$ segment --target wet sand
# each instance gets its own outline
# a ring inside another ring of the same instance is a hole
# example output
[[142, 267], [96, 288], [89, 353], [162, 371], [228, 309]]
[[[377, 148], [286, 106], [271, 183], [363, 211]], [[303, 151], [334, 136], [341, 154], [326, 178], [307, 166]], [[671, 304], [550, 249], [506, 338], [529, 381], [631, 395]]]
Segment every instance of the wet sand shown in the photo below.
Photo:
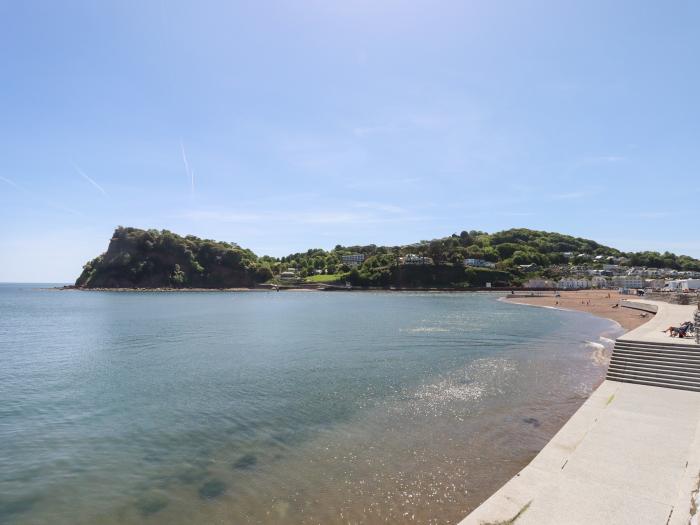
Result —
[[580, 291], [560, 291], [560, 297], [555, 297], [554, 292], [534, 292], [534, 296], [519, 294], [505, 296], [509, 302], [587, 312], [591, 314], [618, 322], [625, 330], [631, 330], [643, 324], [653, 317], [653, 313], [644, 315], [641, 311], [613, 306], [620, 305], [622, 300], [634, 296], [621, 295], [617, 291], [599, 290], [582, 290]]

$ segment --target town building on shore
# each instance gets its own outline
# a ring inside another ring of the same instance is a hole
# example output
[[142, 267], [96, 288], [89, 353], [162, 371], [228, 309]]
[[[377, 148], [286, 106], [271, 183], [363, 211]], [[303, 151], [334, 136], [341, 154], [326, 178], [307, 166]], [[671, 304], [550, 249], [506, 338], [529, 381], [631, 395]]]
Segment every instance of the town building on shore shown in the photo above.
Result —
[[684, 292], [700, 290], [700, 279], [680, 279], [678, 280], [672, 280], [667, 282], [663, 290], [672, 291]]
[[608, 287], [609, 283], [608, 279], [605, 277], [600, 275], [596, 275], [591, 278], [591, 287], [594, 288], [599, 288], [599, 289]]
[[661, 290], [665, 288], [666, 284], [666, 280], [661, 278], [654, 279], [646, 279], [644, 282], [644, 287], [654, 290]]
[[590, 280], [583, 278], [563, 278], [557, 283], [557, 287], [560, 289], [574, 290], [579, 289], [585, 289], [590, 288]]
[[641, 276], [637, 275], [626, 275], [624, 276], [615, 276], [611, 278], [611, 286], [616, 288], [631, 289], [638, 289], [644, 287], [644, 282]]

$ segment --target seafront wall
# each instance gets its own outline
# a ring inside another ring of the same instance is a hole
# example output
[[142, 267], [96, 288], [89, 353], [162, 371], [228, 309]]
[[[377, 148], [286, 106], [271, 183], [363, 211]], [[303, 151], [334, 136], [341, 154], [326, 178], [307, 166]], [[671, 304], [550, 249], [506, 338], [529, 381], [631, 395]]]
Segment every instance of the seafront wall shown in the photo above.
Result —
[[658, 306], [651, 304], [636, 302], [627, 301], [623, 300], [621, 306], [624, 308], [632, 309], [654, 314], [658, 313]]
[[[460, 525], [530, 524], [559, 525], [631, 524], [688, 525], [693, 507], [692, 500], [698, 489], [700, 470], [700, 393], [606, 380], [600, 386], [533, 460], [522, 470], [462, 521]], [[678, 323], [687, 317], [692, 318], [694, 307], [647, 302], [644, 306], [655, 306], [658, 314], [650, 321], [619, 339], [651, 342], [669, 339], [658, 328], [666, 323]]]

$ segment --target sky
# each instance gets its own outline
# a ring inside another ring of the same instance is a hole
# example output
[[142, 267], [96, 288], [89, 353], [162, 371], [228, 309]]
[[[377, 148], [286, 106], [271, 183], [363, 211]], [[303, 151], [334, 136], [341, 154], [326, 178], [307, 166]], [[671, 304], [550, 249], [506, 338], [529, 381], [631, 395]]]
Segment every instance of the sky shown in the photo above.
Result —
[[236, 243], [259, 253], [277, 256], [340, 244], [403, 244], [474, 229], [492, 232], [516, 226], [587, 237], [623, 250], [666, 250], [700, 257], [697, 229], [700, 159], [700, 71], [698, 67], [700, 3], [689, 1], [415, 1], [374, 0], [261, 2], [146, 0], [41, 2], [0, 0], [0, 282], [73, 282], [85, 262], [103, 252], [116, 225], [163, 229]]

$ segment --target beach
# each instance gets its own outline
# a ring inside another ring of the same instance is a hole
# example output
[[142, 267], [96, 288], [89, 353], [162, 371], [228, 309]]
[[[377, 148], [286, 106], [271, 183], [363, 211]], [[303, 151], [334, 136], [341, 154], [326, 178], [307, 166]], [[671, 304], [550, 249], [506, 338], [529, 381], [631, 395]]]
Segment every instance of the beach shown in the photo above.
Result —
[[562, 291], [558, 292], [560, 296], [556, 297], [554, 292], [533, 292], [533, 295], [524, 295], [523, 293], [507, 296], [508, 302], [529, 305], [587, 312], [597, 316], [613, 320], [627, 330], [631, 330], [640, 326], [649, 320], [654, 314], [645, 314], [637, 310], [628, 309], [621, 306], [621, 300], [633, 297], [622, 295], [616, 291], [604, 290], [580, 290], [576, 291]]

